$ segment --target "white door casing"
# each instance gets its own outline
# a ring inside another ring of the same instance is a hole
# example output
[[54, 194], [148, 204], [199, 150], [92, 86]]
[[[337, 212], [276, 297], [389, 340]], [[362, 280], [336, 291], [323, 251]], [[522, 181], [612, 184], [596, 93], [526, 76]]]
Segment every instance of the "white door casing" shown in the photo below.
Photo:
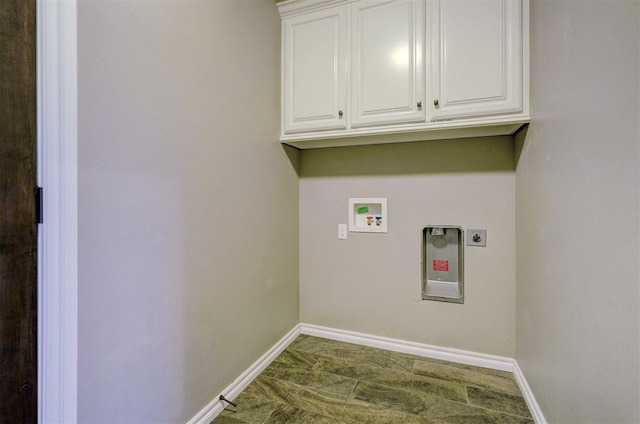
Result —
[[37, 0], [37, 145], [38, 185], [43, 187], [43, 222], [40, 226], [38, 236], [38, 423], [77, 423], [77, 330], [78, 290], [77, 271], [78, 267], [77, 248], [77, 183], [77, 4], [76, 0]]

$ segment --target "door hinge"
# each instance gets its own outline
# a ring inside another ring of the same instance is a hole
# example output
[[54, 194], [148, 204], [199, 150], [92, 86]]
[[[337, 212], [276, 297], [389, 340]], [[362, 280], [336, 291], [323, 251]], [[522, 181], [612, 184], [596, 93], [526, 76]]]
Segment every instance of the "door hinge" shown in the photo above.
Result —
[[35, 223], [39, 224], [43, 223], [43, 187], [34, 187], [35, 205]]

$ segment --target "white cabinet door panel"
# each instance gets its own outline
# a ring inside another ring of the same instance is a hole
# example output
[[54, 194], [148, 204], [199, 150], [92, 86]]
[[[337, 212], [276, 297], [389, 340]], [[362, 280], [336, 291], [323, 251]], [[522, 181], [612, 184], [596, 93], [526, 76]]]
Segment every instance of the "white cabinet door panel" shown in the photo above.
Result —
[[352, 4], [352, 42], [351, 59], [352, 108], [351, 123], [352, 127], [392, 123], [424, 121], [425, 117], [424, 109], [418, 106], [418, 102], [424, 102], [424, 20], [424, 0], [370, 0]]
[[434, 98], [430, 104], [435, 118], [451, 118], [517, 112], [522, 111], [522, 59], [521, 0], [437, 0], [432, 3], [434, 8], [432, 15], [433, 44], [432, 59], [432, 91]]
[[284, 71], [283, 84], [283, 124], [285, 133], [346, 128], [346, 120], [344, 114], [346, 107], [346, 70], [345, 66], [346, 56], [346, 25], [347, 17], [346, 8], [338, 8], [288, 19], [283, 24], [283, 67]]

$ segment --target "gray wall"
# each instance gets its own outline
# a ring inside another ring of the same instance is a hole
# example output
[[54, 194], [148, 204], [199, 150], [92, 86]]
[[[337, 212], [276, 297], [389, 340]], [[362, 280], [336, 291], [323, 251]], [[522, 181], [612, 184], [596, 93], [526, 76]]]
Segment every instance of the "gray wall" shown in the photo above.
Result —
[[[515, 352], [515, 175], [513, 167], [513, 143], [511, 137], [486, 138], [325, 149], [303, 151], [301, 159], [300, 202], [300, 302], [302, 322], [407, 340], [500, 355], [513, 356]], [[421, 251], [422, 229], [429, 224], [448, 224], [488, 230], [488, 246], [484, 248], [467, 248], [465, 252], [465, 305], [421, 300]], [[348, 197], [388, 197], [389, 234], [349, 233], [347, 240], [337, 240], [337, 225], [347, 222]]]
[[[509, 137], [317, 150], [302, 153], [300, 191], [295, 170], [277, 141], [279, 117], [279, 18], [272, 0], [85, 1], [79, 4], [80, 207], [79, 368], [79, 420], [83, 422], [185, 422], [299, 321], [440, 345], [517, 357], [549, 422], [639, 422], [639, 243], [638, 10], [637, 1], [532, 1], [532, 126], [517, 137], [515, 158]], [[420, 301], [420, 230], [433, 222], [488, 229], [488, 248], [466, 249], [466, 304], [460, 305]], [[347, 197], [388, 197], [390, 220], [387, 235], [350, 233], [347, 241], [337, 241], [337, 224], [346, 222]], [[298, 299], [298, 230], [300, 238], [300, 291]]]
[[548, 1], [534, 0], [531, 7], [532, 56], [532, 123], [527, 134], [518, 136], [517, 197], [517, 359], [548, 421], [555, 423], [606, 423], [639, 422], [639, 281], [638, 264], [639, 122], [638, 51], [639, 1]]
[[79, 422], [186, 422], [298, 322], [298, 177], [277, 139], [279, 118], [279, 17], [273, 0], [110, 1], [81, 1], [79, 5], [79, 262]]

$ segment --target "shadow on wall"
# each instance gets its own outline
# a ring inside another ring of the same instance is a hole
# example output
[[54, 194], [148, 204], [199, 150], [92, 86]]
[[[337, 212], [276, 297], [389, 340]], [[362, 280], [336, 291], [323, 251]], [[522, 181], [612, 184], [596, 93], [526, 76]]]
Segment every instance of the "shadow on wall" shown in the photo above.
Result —
[[298, 174], [303, 177], [360, 176], [370, 175], [374, 176], [395, 175], [462, 173], [492, 172], [501, 171], [514, 172], [514, 141], [512, 136], [491, 137], [448, 140], [443, 140], [347, 147], [301, 150]]
[[530, 124], [526, 124], [514, 134], [514, 168], [517, 168], [520, 158], [525, 148], [528, 144], [529, 139], [527, 137], [528, 129]]
[[281, 146], [297, 175], [301, 177], [301, 171], [300, 167], [301, 163], [301, 150], [300, 150], [288, 145], [284, 144]]

